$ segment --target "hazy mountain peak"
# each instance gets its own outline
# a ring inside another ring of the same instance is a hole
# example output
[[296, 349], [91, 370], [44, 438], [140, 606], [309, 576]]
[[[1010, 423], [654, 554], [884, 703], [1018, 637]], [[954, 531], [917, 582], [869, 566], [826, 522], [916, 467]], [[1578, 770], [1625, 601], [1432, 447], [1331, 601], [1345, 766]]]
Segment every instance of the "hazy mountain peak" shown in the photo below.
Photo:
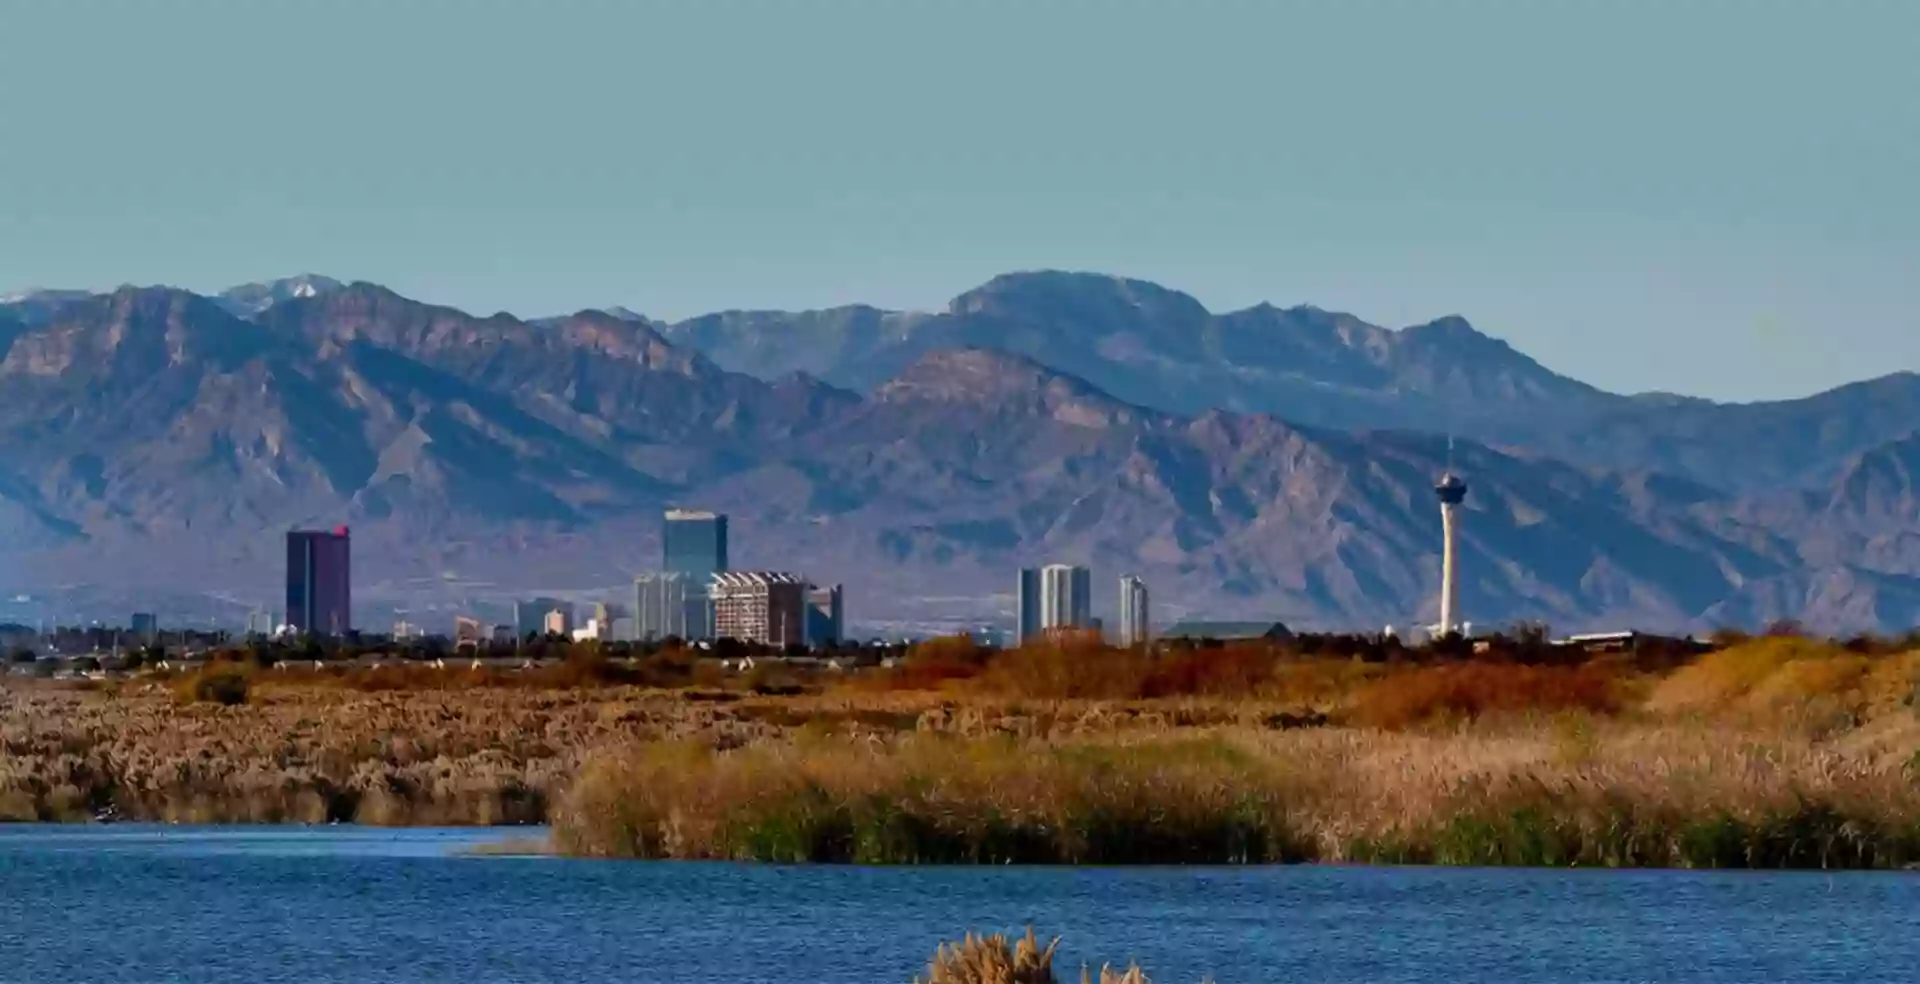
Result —
[[623, 321], [647, 324], [652, 324], [652, 320], [646, 316], [620, 305], [616, 305], [600, 309], [602, 313]]
[[1141, 411], [1076, 376], [1056, 371], [1034, 360], [1007, 352], [977, 348], [956, 348], [928, 352], [875, 392], [875, 399], [887, 404], [925, 403], [972, 406], [1002, 412], [1036, 412], [1082, 426], [1106, 426], [1140, 418]]
[[45, 323], [65, 307], [90, 300], [95, 296], [92, 292], [82, 290], [48, 289], [32, 288], [0, 296], [0, 307], [11, 309], [15, 317], [25, 326], [31, 327]]
[[1421, 325], [1413, 326], [1407, 330], [1420, 331], [1431, 331], [1452, 334], [1480, 334], [1465, 317], [1456, 313], [1444, 315], [1433, 319]]
[[254, 317], [276, 304], [291, 300], [311, 298], [341, 290], [345, 285], [337, 280], [316, 274], [306, 273], [291, 277], [237, 286], [224, 291], [216, 298], [229, 312], [240, 317]]
[[24, 289], [0, 295], [0, 305], [13, 305], [34, 302], [52, 302], [56, 303], [80, 300], [93, 296], [91, 292], [82, 290], [32, 288]]
[[1026, 317], [1052, 320], [1108, 316], [1131, 309], [1140, 317], [1189, 323], [1205, 320], [1209, 315], [1205, 307], [1190, 295], [1147, 281], [1099, 273], [1053, 270], [1004, 273], [950, 301], [949, 311], [954, 314], [1016, 312]]

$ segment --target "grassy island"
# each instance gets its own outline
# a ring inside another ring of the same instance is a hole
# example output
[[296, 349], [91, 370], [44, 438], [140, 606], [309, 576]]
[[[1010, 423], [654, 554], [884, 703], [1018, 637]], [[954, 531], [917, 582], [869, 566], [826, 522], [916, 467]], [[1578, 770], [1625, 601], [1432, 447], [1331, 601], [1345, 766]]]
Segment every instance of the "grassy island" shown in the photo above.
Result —
[[114, 681], [0, 681], [0, 820], [55, 821], [107, 818], [193, 822], [428, 824], [551, 823], [554, 848], [582, 856], [878, 863], [1234, 863], [1315, 862], [1631, 866], [1890, 868], [1920, 865], [1920, 646], [1891, 641], [1831, 642], [1784, 635], [1725, 639], [1704, 654], [1657, 649], [1595, 654], [1514, 639], [1475, 651], [1369, 650], [1362, 642], [1200, 646], [1150, 654], [1074, 644], [996, 652], [956, 638], [921, 644], [894, 666], [843, 670], [764, 662], [747, 673], [722, 671], [678, 650], [625, 661], [586, 651], [551, 667], [512, 671], [455, 663], [371, 667], [231, 659], [184, 671], [154, 670]]

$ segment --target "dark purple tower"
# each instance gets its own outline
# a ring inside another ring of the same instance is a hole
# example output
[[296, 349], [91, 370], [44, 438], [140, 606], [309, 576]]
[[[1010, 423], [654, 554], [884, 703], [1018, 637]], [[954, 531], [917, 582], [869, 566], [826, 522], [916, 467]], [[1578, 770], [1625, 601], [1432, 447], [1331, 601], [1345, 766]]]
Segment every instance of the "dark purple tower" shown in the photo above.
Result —
[[351, 631], [351, 571], [349, 530], [343, 526], [331, 531], [290, 531], [287, 535], [286, 620], [295, 632], [307, 635], [338, 636]]

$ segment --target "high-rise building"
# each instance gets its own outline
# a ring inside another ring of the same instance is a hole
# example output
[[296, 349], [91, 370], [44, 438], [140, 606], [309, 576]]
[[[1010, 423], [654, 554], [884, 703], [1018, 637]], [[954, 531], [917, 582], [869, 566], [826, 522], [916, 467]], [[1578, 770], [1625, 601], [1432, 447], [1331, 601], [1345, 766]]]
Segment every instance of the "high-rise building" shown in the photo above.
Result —
[[537, 636], [546, 634], [546, 622], [548, 614], [556, 610], [566, 611], [570, 622], [572, 609], [571, 605], [558, 599], [547, 597], [538, 597], [515, 602], [513, 616], [514, 630], [518, 638], [524, 639], [530, 636]]
[[635, 622], [631, 616], [623, 615], [614, 618], [609, 629], [609, 638], [616, 642], [630, 643], [636, 641]]
[[1041, 570], [1040, 598], [1041, 628], [1042, 632], [1054, 630], [1085, 629], [1091, 626], [1091, 577], [1089, 568], [1055, 563]]
[[1137, 576], [1125, 575], [1120, 580], [1119, 615], [1119, 644], [1125, 648], [1147, 644], [1150, 638], [1149, 596], [1145, 582]]
[[1036, 641], [1041, 635], [1041, 581], [1039, 569], [1024, 568], [1019, 571], [1015, 599], [1015, 627], [1013, 641], [1016, 646]]
[[131, 636], [138, 642], [149, 645], [156, 641], [158, 629], [156, 616], [151, 613], [134, 613], [131, 618], [129, 627]]
[[709, 591], [714, 611], [714, 631], [717, 638], [782, 647], [805, 643], [806, 582], [791, 574], [776, 572], [723, 572], [714, 574]]
[[828, 587], [809, 586], [806, 599], [807, 603], [805, 615], [806, 643], [811, 646], [836, 645], [844, 640], [844, 621], [843, 590], [841, 584]]
[[645, 573], [636, 578], [632, 631], [639, 642], [657, 642], [665, 639], [700, 640], [713, 638], [712, 612], [706, 579], [686, 573]]
[[351, 632], [351, 563], [349, 530], [342, 526], [330, 531], [289, 531], [287, 535], [286, 604], [286, 623], [298, 634], [338, 636]]
[[463, 615], [455, 618], [454, 640], [456, 647], [479, 647], [488, 642], [491, 636], [490, 627], [477, 618]]
[[662, 538], [663, 548], [663, 572], [693, 575], [703, 581], [714, 574], [728, 570], [728, 521], [725, 515], [711, 512], [673, 509], [665, 513]]

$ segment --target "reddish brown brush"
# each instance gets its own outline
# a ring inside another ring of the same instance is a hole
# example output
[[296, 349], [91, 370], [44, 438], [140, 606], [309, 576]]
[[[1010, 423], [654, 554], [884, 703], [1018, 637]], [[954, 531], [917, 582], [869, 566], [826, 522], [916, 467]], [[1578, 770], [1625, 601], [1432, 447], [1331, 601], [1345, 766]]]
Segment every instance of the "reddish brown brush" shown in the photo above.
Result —
[[1174, 652], [1154, 660], [1140, 684], [1138, 696], [1144, 698], [1184, 696], [1246, 696], [1260, 694], [1273, 683], [1278, 656], [1271, 647], [1263, 645], [1239, 645], [1212, 649], [1197, 649]]
[[1582, 711], [1605, 715], [1617, 713], [1622, 707], [1621, 682], [1618, 672], [1607, 664], [1589, 663], [1576, 666], [1532, 666], [1480, 663], [1463, 663], [1406, 669], [1383, 677], [1358, 691], [1348, 714], [1350, 722], [1364, 726], [1394, 729], [1438, 721], [1472, 719], [1498, 713]]

